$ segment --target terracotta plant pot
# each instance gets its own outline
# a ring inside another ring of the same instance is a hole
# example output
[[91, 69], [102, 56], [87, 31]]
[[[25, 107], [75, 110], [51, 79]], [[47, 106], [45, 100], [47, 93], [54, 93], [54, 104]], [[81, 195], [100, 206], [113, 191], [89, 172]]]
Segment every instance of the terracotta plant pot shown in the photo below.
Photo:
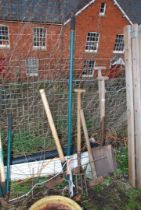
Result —
[[39, 200], [30, 207], [29, 210], [82, 210], [82, 209], [76, 202], [69, 198], [61, 196], [48, 196], [44, 198]]

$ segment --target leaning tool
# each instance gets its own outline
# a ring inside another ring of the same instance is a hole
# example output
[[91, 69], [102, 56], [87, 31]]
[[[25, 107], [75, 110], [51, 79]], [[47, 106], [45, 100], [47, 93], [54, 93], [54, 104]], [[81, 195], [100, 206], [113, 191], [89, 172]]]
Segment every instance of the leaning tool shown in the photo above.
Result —
[[62, 165], [64, 165], [65, 161], [65, 159], [61, 145], [57, 132], [53, 119], [49, 105], [45, 92], [45, 90], [44, 89], [40, 89], [40, 93], [41, 97], [44, 107], [48, 120], [50, 128], [52, 132], [52, 133], [56, 146], [59, 156], [59, 157], [61, 161]]
[[90, 164], [93, 178], [95, 180], [97, 179], [96, 170], [93, 156], [91, 147], [89, 139], [88, 132], [86, 125], [86, 123], [84, 115], [84, 112], [81, 108], [80, 113], [81, 121], [83, 129], [86, 142], [86, 144], [88, 152]]
[[82, 93], [83, 93], [87, 92], [83, 89], [74, 89], [74, 92], [78, 93], [77, 94], [77, 150], [78, 166], [78, 173], [80, 172], [81, 166], [80, 168], [81, 162], [81, 121], [80, 117], [81, 103], [81, 97]]

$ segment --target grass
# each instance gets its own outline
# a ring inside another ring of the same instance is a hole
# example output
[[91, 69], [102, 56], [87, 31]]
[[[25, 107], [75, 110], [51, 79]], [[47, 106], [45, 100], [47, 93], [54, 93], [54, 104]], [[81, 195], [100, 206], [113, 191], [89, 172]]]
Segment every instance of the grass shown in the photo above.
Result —
[[82, 206], [84, 210], [98, 210], [97, 207], [96, 208], [92, 202], [91, 203], [89, 199], [86, 198], [82, 201], [81, 206]]
[[121, 147], [116, 149], [116, 159], [118, 164], [118, 168], [117, 169], [113, 174], [112, 176], [109, 176], [105, 178], [103, 183], [94, 187], [89, 194], [89, 198], [85, 198], [83, 202], [82, 200], [82, 205], [85, 210], [115, 210], [141, 210], [141, 190], [132, 188], [128, 183], [127, 174], [128, 176], [128, 152], [127, 148], [123, 147]]
[[116, 158], [118, 165], [118, 171], [122, 174], [128, 174], [128, 148], [126, 147], [121, 147], [117, 149], [116, 152]]
[[[40, 137], [33, 134], [27, 133], [22, 134], [20, 135], [19, 133], [15, 133], [13, 136], [12, 141], [12, 149], [11, 147], [12, 152], [11, 152], [13, 157], [21, 156], [26, 155], [30, 155], [30, 154], [42, 151], [51, 150], [55, 148], [55, 146], [53, 138], [50, 137], [46, 138]], [[5, 144], [3, 149], [4, 157], [5, 159], [7, 156], [7, 145]]]
[[126, 194], [127, 194], [128, 198], [128, 201], [125, 208], [127, 210], [132, 210], [132, 209], [136, 210], [140, 210], [141, 208], [141, 190], [133, 189], [129, 189]]
[[[11, 150], [12, 157], [22, 156], [25, 155], [29, 155], [35, 152], [44, 151], [48, 149], [46, 148], [54, 148], [54, 141], [51, 139], [45, 140], [44, 138], [40, 138], [31, 134], [25, 133], [24, 135], [14, 134], [12, 139], [12, 143]], [[7, 144], [5, 144], [3, 150], [3, 154], [5, 159], [7, 156]]]
[[21, 196], [29, 192], [29, 191], [36, 183], [40, 183], [46, 181], [47, 181], [47, 177], [37, 177], [29, 179], [28, 179], [21, 181], [15, 181], [11, 183], [11, 188], [10, 197], [13, 198]]

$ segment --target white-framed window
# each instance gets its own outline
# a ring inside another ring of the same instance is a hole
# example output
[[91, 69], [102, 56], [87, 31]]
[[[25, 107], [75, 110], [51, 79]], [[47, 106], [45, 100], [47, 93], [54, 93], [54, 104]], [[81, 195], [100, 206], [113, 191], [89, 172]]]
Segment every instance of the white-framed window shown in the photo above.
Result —
[[38, 76], [39, 66], [39, 62], [38, 58], [29, 58], [26, 60], [26, 64], [27, 74], [29, 76]]
[[99, 16], [100, 14], [100, 16], [104, 16], [106, 11], [106, 3], [104, 2], [102, 2], [100, 8]]
[[47, 45], [46, 41], [47, 29], [45, 28], [39, 27], [35, 27], [37, 28], [33, 28], [33, 48], [36, 49], [46, 49], [46, 43]]
[[9, 48], [10, 46], [9, 35], [9, 31], [8, 27], [4, 25], [0, 25], [0, 48]]
[[115, 53], [123, 53], [124, 49], [124, 35], [122, 34], [117, 34], [115, 39], [114, 52]]
[[98, 48], [99, 40], [99, 33], [97, 32], [88, 32], [86, 42], [86, 46], [85, 51], [88, 52], [97, 52]]
[[94, 71], [95, 61], [93, 60], [84, 60], [83, 70], [82, 75], [84, 77], [93, 77]]

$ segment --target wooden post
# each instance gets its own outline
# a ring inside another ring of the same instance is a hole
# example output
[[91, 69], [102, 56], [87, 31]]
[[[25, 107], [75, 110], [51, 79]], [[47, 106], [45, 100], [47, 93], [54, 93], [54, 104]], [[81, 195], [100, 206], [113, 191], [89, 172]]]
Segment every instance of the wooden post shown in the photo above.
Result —
[[98, 70], [98, 78], [97, 76], [98, 81], [99, 95], [100, 112], [100, 120], [101, 136], [101, 141], [104, 146], [105, 142], [105, 124], [104, 126], [105, 120], [105, 91], [106, 93], [105, 88], [105, 80], [108, 80], [109, 78], [105, 76], [102, 76], [102, 72], [100, 71], [105, 70], [105, 67], [97, 67], [94, 69]]
[[134, 99], [134, 106], [135, 128], [135, 140], [136, 148], [135, 146], [136, 153], [135, 158], [136, 156], [136, 187], [141, 188], [141, 73], [140, 64], [139, 57], [140, 59], [139, 52], [139, 28], [137, 24], [136, 24], [132, 26], [132, 34], [131, 32], [132, 38], [132, 53], [133, 71], [133, 81]]
[[124, 53], [125, 58], [125, 62], [126, 80], [126, 88], [127, 106], [127, 112], [128, 130], [128, 166], [129, 182], [134, 188], [135, 186], [135, 148], [134, 129], [134, 103], [133, 88], [133, 84], [132, 65], [132, 60], [131, 41], [131, 26], [127, 26], [124, 28], [125, 46], [125, 55]]
[[132, 185], [138, 187], [136, 188], [141, 188], [141, 71], [140, 67], [141, 63], [141, 32], [139, 26], [135, 24], [131, 26], [127, 26], [124, 31], [125, 33], [125, 50], [126, 72], [127, 92], [127, 96], [128, 118], [128, 146], [129, 172], [129, 181]]
[[53, 135], [56, 146], [61, 162], [63, 163], [65, 162], [65, 158], [63, 152], [60, 142], [55, 126], [51, 112], [48, 102], [47, 98], [45, 94], [45, 90], [44, 89], [40, 89], [40, 93], [44, 107], [49, 123], [52, 133], [52, 135]]
[[81, 94], [86, 92], [85, 91], [84, 89], [74, 89], [74, 92], [78, 93], [77, 94], [77, 148], [78, 164], [78, 173], [80, 172], [80, 168], [81, 160], [80, 162], [81, 158], [81, 121], [80, 117], [81, 103]]
[[81, 108], [80, 115], [83, 129], [86, 142], [88, 152], [89, 158], [90, 163], [93, 177], [94, 181], [95, 180], [97, 179], [96, 170], [93, 156], [91, 147], [90, 143], [87, 129], [86, 124], [86, 123], [83, 110]]
[[[139, 61], [140, 63], [139, 62], [140, 68], [140, 72], [141, 70], [141, 24], [139, 27]], [[140, 76], [140, 80], [141, 82], [141, 78]]]

